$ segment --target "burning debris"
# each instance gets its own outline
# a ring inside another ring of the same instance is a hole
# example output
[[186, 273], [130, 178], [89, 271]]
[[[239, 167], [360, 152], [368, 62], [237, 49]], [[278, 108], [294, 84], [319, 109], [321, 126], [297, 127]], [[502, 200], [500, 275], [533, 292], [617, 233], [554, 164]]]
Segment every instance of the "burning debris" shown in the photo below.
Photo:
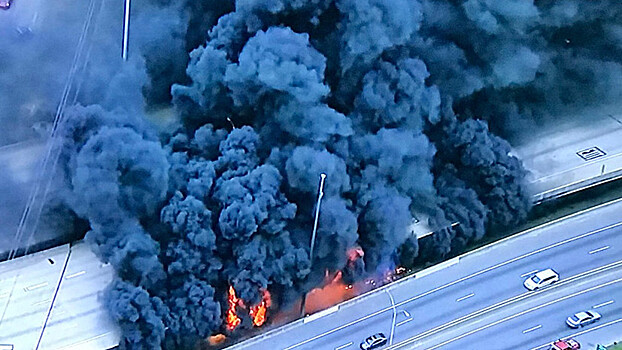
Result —
[[255, 327], [260, 327], [264, 325], [267, 319], [267, 312], [271, 305], [271, 298], [270, 293], [266, 290], [263, 291], [262, 299], [260, 303], [256, 305], [248, 307], [243, 300], [238, 298], [234, 289], [231, 285], [228, 290], [227, 299], [228, 307], [225, 318], [226, 328], [230, 331], [234, 330], [240, 325], [242, 321], [238, 314], [238, 308], [247, 311], [251, 319], [252, 325]]
[[230, 285], [227, 300], [228, 304], [228, 308], [226, 314], [226, 326], [229, 331], [233, 331], [241, 322], [241, 320], [237, 314], [237, 308], [240, 304], [240, 300], [237, 298], [234, 287]]
[[251, 318], [254, 327], [261, 327], [266, 322], [267, 312], [268, 309], [271, 305], [271, 298], [270, 293], [266, 290], [264, 290], [262, 300], [258, 305], [252, 306], [250, 307], [249, 314]]

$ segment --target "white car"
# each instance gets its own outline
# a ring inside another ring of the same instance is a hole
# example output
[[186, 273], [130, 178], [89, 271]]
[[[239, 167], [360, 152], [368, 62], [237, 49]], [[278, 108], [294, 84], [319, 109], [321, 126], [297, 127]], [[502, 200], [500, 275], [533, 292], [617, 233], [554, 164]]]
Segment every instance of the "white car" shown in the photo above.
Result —
[[567, 325], [572, 328], [577, 328], [585, 326], [597, 321], [601, 318], [600, 314], [594, 311], [586, 311], [577, 313], [572, 316], [568, 317], [566, 321]]
[[0, 0], [0, 8], [3, 9], [7, 10], [8, 9], [11, 7], [11, 1], [13, 0]]
[[528, 278], [524, 282], [524, 286], [529, 290], [536, 290], [543, 287], [559, 281], [559, 274], [552, 269], [549, 268], [538, 272], [534, 275]]
[[376, 349], [386, 344], [387, 340], [386, 336], [382, 333], [377, 333], [367, 338], [360, 344], [360, 348], [363, 350], [369, 350]]

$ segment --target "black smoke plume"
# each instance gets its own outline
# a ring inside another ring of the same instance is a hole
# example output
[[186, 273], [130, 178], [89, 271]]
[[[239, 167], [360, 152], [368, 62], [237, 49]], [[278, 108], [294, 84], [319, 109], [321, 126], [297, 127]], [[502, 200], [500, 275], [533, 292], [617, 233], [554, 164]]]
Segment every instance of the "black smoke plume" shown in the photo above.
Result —
[[[398, 259], [409, 264], [434, 261], [461, 250], [489, 233], [524, 220], [531, 205], [522, 163], [511, 154], [511, 145], [495, 134], [520, 140], [520, 128], [550, 120], [558, 113], [579, 106], [618, 101], [621, 94], [621, 7], [611, 1], [427, 0], [242, 0], [234, 1], [204, 1], [200, 5], [162, 1], [141, 5], [143, 16], [154, 11], [168, 18], [140, 41], [148, 78], [142, 90], [148, 108], [173, 103], [174, 126], [157, 132], [135, 108], [115, 109], [102, 102], [103, 107], [74, 107], [64, 127], [62, 163], [67, 174], [68, 206], [91, 225], [87, 237], [101, 258], [115, 266], [119, 277], [107, 292], [107, 306], [123, 328], [123, 348], [188, 348], [210, 334], [226, 331], [223, 322], [229, 285], [250, 306], [261, 301], [265, 289], [272, 293], [276, 308], [287, 306], [322, 281], [326, 271], [333, 272], [347, 267], [346, 251], [358, 245], [364, 250], [363, 265], [349, 272], [356, 279], [395, 264]], [[313, 262], [309, 258], [309, 245], [319, 179], [323, 172], [327, 177]], [[408, 226], [420, 215], [436, 233], [421, 248]]]

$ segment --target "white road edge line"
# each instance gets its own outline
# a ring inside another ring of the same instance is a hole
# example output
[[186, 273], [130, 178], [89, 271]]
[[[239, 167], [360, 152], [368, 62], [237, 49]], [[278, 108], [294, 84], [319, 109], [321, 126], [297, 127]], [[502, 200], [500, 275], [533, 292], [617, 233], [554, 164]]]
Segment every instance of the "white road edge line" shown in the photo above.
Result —
[[[394, 306], [398, 307], [401, 306], [459, 283], [465, 281], [509, 264], [556, 247], [611, 229], [622, 225], [622, 221], [591, 231], [550, 245], [494, 265], [438, 287], [400, 302]], [[284, 348], [283, 350], [290, 350], [306, 344], [313, 341], [371, 318], [383, 313], [394, 308], [391, 306], [379, 310], [353, 321], [346, 323], [327, 331]], [[599, 208], [608, 205], [622, 201], [621, 198], [570, 215], [535, 227], [512, 236], [503, 239], [493, 244], [497, 244], [544, 227], [554, 224], [558, 222]], [[464, 254], [472, 254], [478, 250]], [[478, 249], [485, 248], [486, 246]]]
[[610, 248], [610, 246], [606, 246], [599, 248], [588, 252], [588, 254], [591, 254], [589, 255], [596, 253], [606, 250]]
[[604, 302], [600, 304], [595, 305], [591, 308], [595, 309], [614, 303], [614, 300], [609, 300], [611, 301]]
[[459, 302], [472, 297], [476, 294], [473, 293], [471, 293], [467, 295], [459, 298], [455, 300], [457, 301], [455, 302]]
[[413, 320], [413, 319], [414, 318], [410, 317], [409, 318], [396, 324], [396, 327], [398, 327], [404, 324]]
[[348, 343], [335, 348], [335, 350], [340, 350], [350, 346], [354, 343], [352, 341]]
[[542, 325], [539, 325], [535, 326], [531, 328], [524, 330], [521, 332], [524, 334], [531, 332], [540, 328], [542, 328]]
[[[622, 318], [619, 319], [615, 320], [614, 320], [600, 325], [589, 329], [584, 330], [580, 332], [563, 337], [560, 339], [567, 339], [572, 338], [591, 332], [599, 329], [604, 327], [612, 325], [616, 323], [622, 322]], [[550, 342], [533, 348], [529, 350], [537, 350], [550, 346]]]
[[521, 275], [520, 277], [525, 277], [532, 274], [536, 273], [540, 270], [535, 269], [537, 270], [530, 271], [522, 274]]

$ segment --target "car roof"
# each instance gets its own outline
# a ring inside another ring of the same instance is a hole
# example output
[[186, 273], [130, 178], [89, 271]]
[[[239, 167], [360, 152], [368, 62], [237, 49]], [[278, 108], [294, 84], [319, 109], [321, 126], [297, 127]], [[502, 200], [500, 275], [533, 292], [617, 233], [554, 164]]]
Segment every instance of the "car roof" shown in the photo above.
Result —
[[553, 344], [558, 348], [563, 350], [568, 349], [570, 349], [572, 345], [572, 343], [560, 339], [553, 342]]
[[371, 341], [375, 340], [379, 338], [386, 338], [384, 334], [382, 333], [376, 333], [366, 338], [366, 341]]
[[591, 316], [586, 312], [582, 311], [583, 312], [579, 312], [574, 315], [576, 317], [579, 319], [581, 319], [586, 318]]
[[549, 268], [544, 270], [543, 270], [536, 273], [536, 276], [542, 279], [543, 279], [550, 276], [556, 275], [556, 272], [553, 270]]

